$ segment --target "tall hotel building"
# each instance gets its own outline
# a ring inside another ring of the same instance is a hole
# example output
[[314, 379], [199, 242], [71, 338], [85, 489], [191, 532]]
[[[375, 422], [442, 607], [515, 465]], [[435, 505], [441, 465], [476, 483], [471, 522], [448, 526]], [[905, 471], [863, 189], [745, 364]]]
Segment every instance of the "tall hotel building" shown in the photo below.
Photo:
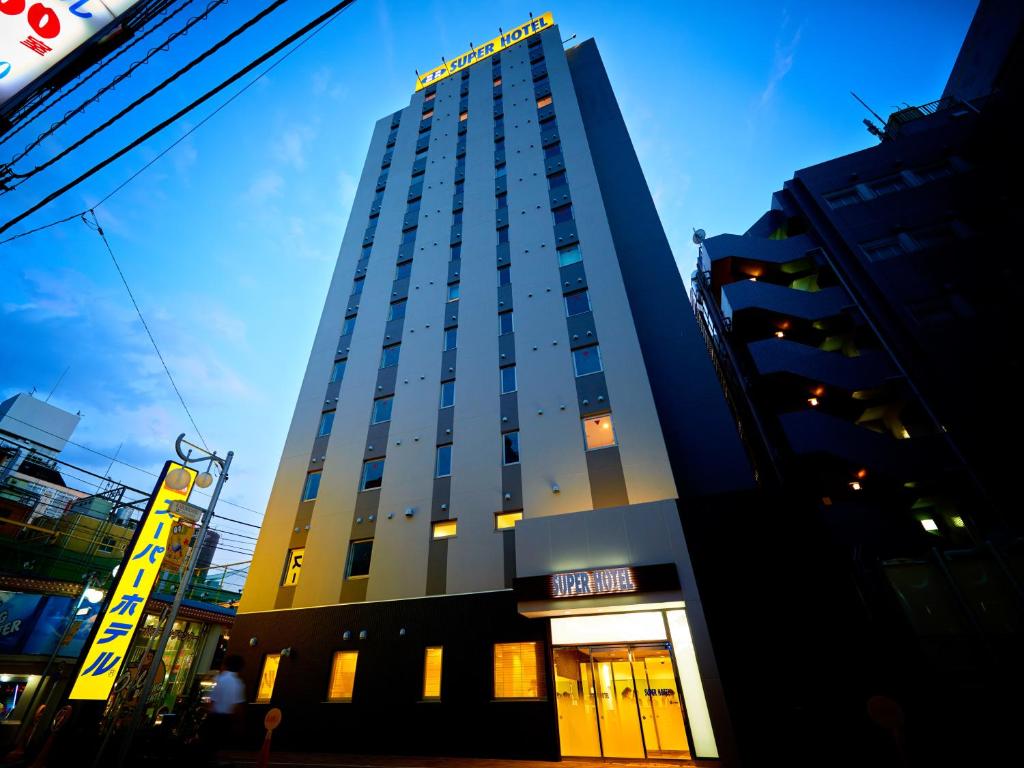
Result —
[[232, 636], [233, 650], [244, 655], [253, 722], [274, 705], [285, 715], [274, 742], [305, 749], [525, 757], [716, 758], [733, 761], [729, 721], [681, 520], [710, 510], [712, 500], [751, 486], [751, 471], [689, 307], [684, 289], [594, 41], [566, 49], [548, 13], [421, 78], [408, 106], [377, 121]]

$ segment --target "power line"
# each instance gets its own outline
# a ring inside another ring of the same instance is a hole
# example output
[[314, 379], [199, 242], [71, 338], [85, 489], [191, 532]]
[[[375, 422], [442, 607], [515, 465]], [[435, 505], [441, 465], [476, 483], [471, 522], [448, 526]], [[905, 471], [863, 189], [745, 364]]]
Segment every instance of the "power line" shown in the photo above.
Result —
[[[205, 449], [209, 450], [206, 442], [181, 393], [177, 386], [164, 358], [143, 315], [103, 230], [94, 211], [90, 210], [95, 226], [95, 230], [101, 238], [112, 260], [123, 283], [140, 320], [164, 369], [172, 387]], [[83, 216], [83, 220], [88, 225]]]
[[[153, 136], [227, 87], [298, 39], [322, 24], [326, 27], [328, 23], [356, 0], [343, 0], [313, 21], [307, 24], [268, 51], [216, 86], [174, 114], [147, 131], [119, 150], [49, 195], [0, 227], [0, 234], [91, 177]], [[0, 241], [1, 245], [15, 238]]]
[[[270, 5], [249, 19], [200, 55], [178, 70], [78, 140], [42, 163], [34, 167], [24, 174], [15, 172], [8, 164], [6, 170], [8, 177], [24, 180], [30, 178], [54, 164], [121, 119], [126, 115], [186, 74], [289, 0], [274, 0]], [[22, 158], [35, 145], [31, 145], [23, 153], [12, 160], [12, 163]]]

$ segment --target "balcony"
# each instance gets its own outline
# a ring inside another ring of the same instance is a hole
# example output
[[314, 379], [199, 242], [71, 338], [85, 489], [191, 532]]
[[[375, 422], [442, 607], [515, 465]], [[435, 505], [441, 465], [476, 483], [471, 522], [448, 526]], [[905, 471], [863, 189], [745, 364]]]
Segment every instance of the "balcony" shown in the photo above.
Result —
[[828, 318], [840, 314], [845, 306], [850, 303], [847, 295], [843, 289], [837, 286], [814, 292], [802, 291], [759, 281], [748, 280], [728, 284], [722, 288], [721, 308], [724, 316], [730, 321], [734, 320], [734, 315], [748, 309], [760, 309], [811, 321]]
[[774, 240], [766, 238], [731, 234], [722, 234], [706, 239], [700, 248], [700, 268], [705, 271], [710, 271], [714, 262], [729, 258], [740, 258], [777, 264], [785, 264], [805, 258], [809, 252], [819, 247], [808, 235], [798, 235], [778, 240]]
[[827, 352], [815, 347], [784, 339], [771, 338], [751, 343], [748, 348], [758, 372], [763, 375], [790, 373], [824, 385], [850, 392], [878, 387], [897, 373], [887, 355], [879, 351], [867, 350], [857, 357], [847, 357], [838, 352]]

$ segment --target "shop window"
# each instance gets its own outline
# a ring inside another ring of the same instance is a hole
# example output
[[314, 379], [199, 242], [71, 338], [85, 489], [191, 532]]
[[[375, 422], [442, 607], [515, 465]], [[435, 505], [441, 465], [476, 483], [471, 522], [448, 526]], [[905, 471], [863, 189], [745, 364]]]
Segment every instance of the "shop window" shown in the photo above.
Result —
[[515, 431], [502, 434], [503, 448], [503, 465], [509, 465], [517, 464], [520, 462], [519, 439], [519, 431]]
[[615, 436], [610, 413], [583, 419], [585, 444], [586, 451], [615, 445]]
[[382, 486], [382, 480], [384, 468], [384, 459], [367, 461], [364, 465], [360, 489], [362, 491], [379, 488]]
[[335, 363], [332, 373], [330, 381], [335, 382], [341, 381], [345, 372], [347, 361], [343, 360]]
[[501, 393], [505, 394], [517, 391], [517, 377], [515, 364], [500, 368], [501, 386]]
[[353, 541], [350, 546], [346, 571], [346, 578], [359, 578], [368, 576], [372, 554], [373, 540], [368, 538], [367, 540]]
[[551, 104], [552, 104], [552, 96], [548, 95], [537, 100], [536, 104], [538, 109], [541, 109]]
[[436, 477], [450, 477], [452, 469], [452, 443], [446, 445], [438, 446], [436, 458]]
[[494, 698], [499, 699], [539, 699], [546, 697], [546, 681], [544, 676], [542, 650], [538, 642], [496, 643], [494, 649]]
[[558, 249], [558, 256], [559, 266], [564, 267], [582, 261], [582, 255], [578, 244], [575, 244]]
[[591, 311], [589, 296], [587, 289], [581, 290], [564, 296], [565, 309], [567, 318], [580, 314], [586, 313]]
[[318, 471], [307, 474], [302, 497], [302, 501], [316, 500], [320, 481], [321, 473]]
[[457, 533], [457, 520], [445, 520], [432, 523], [432, 539], [445, 539], [455, 537]]
[[390, 305], [388, 317], [388, 321], [404, 318], [406, 312], [407, 300], [401, 300]]
[[393, 401], [393, 397], [388, 397], [375, 400], [371, 420], [371, 424], [376, 424], [386, 422], [391, 420]]
[[288, 550], [287, 560], [285, 564], [284, 573], [282, 580], [282, 586], [295, 586], [299, 580], [304, 554], [304, 548], [297, 548]]
[[256, 703], [270, 703], [280, 662], [280, 654], [268, 654], [264, 659], [263, 667], [258, 687], [256, 699]]
[[358, 651], [341, 651], [334, 653], [328, 695], [328, 700], [332, 702], [348, 702], [352, 700], [358, 656]]
[[573, 362], [576, 377], [578, 377], [603, 371], [603, 366], [598, 345], [594, 345], [579, 349], [573, 351]]
[[523, 519], [523, 511], [516, 511], [514, 512], [504, 512], [495, 514], [495, 530], [504, 530], [514, 528], [517, 522]]
[[423, 686], [423, 701], [439, 701], [441, 697], [441, 683], [443, 648], [439, 646], [425, 648]]
[[455, 380], [450, 380], [448, 381], [442, 382], [441, 387], [439, 408], [451, 407], [454, 405], [455, 389]]
[[318, 431], [318, 437], [328, 436], [331, 432], [335, 416], [335, 411], [328, 411], [330, 412], [323, 413], [321, 419]]

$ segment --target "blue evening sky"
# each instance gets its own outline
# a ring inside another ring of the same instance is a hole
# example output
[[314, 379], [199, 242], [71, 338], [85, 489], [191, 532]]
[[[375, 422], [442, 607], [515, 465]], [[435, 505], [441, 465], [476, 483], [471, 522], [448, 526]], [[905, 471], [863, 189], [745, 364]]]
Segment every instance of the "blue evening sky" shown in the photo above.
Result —
[[[768, 208], [771, 194], [799, 168], [872, 145], [851, 89], [884, 115], [901, 105], [938, 99], [977, 4], [969, 0], [915, 0], [911, 2], [613, 2], [609, 0], [554, 0], [545, 8], [501, 0], [475, 2], [359, 0], [326, 29], [97, 211], [124, 271], [205, 438], [216, 450], [236, 450], [236, 465], [224, 497], [260, 512], [265, 506], [375, 120], [409, 103], [415, 69], [425, 70], [535, 13], [551, 9], [564, 37], [596, 38], [682, 273], [688, 276], [695, 260], [691, 231], [742, 232]], [[177, 433], [193, 431], [172, 392], [100, 239], [83, 224], [74, 221], [0, 247], [0, 398], [36, 387], [45, 396], [68, 366], [70, 370], [51, 402], [85, 415], [74, 440], [101, 452], [115, 452], [129, 463], [154, 471], [169, 455]], [[331, 5], [330, 0], [294, 0], [133, 115], [0, 200], [0, 221], [5, 221], [228, 74]], [[229, 4], [17, 164], [20, 171], [53, 155], [264, 5], [247, 0]], [[91, 206], [223, 100], [208, 105], [17, 227], [19, 231]], [[64, 109], [64, 105], [0, 147], [2, 163]], [[137, 487], [150, 488], [153, 478], [115, 463], [111, 475]], [[66, 458], [105, 473], [109, 461], [73, 446]], [[228, 506], [220, 511], [248, 522], [260, 517], [243, 509]], [[250, 550], [251, 540], [232, 536], [234, 547]], [[134, 51], [111, 68], [115, 73], [137, 56]]]

